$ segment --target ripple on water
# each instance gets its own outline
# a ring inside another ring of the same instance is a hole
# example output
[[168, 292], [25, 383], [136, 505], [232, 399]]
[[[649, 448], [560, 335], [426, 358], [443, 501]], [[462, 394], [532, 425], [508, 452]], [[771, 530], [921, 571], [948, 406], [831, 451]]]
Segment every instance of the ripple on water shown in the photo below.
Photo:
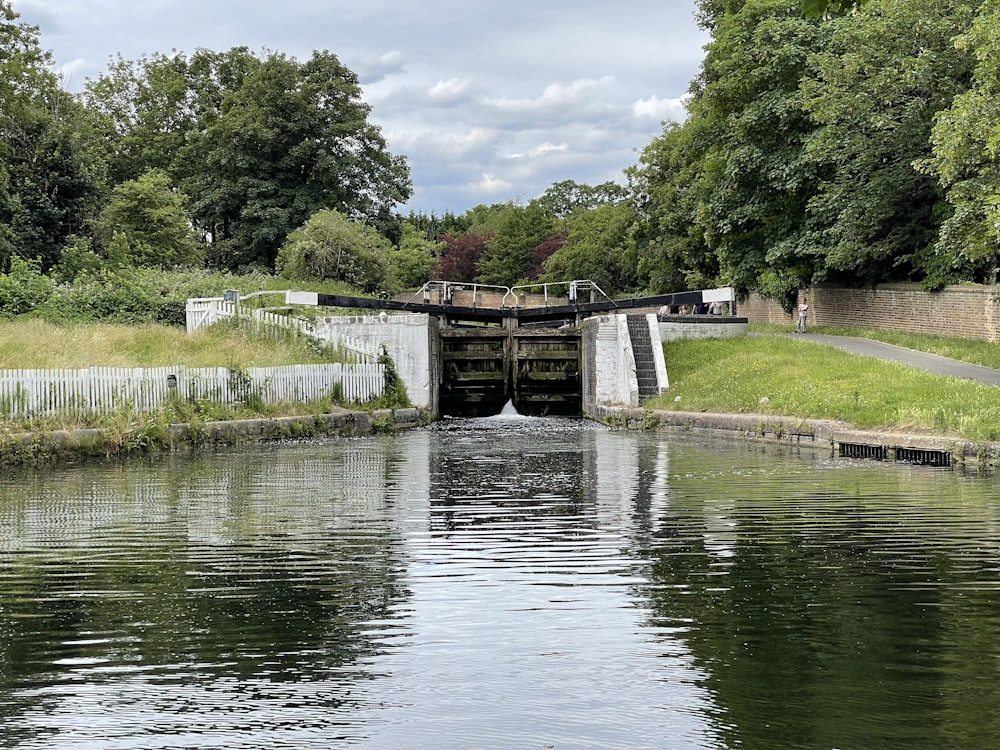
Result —
[[20, 748], [274, 747], [689, 748], [802, 746], [913, 747], [932, 737], [938, 746], [982, 747], [974, 737], [996, 737], [995, 691], [1000, 623], [995, 604], [1000, 582], [1000, 515], [989, 480], [662, 435], [615, 432], [582, 420], [505, 417], [448, 421], [396, 436], [255, 447], [220, 454], [169, 458], [147, 465], [86, 467], [0, 480], [0, 706], [6, 744]]

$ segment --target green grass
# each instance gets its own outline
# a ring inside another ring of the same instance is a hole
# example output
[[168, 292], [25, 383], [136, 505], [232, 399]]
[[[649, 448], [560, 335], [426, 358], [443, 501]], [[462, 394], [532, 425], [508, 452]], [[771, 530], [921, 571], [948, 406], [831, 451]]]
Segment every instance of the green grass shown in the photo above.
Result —
[[[745, 338], [675, 342], [665, 345], [671, 391], [650, 403], [651, 408], [843, 419], [860, 428], [950, 434], [973, 440], [1000, 440], [1000, 389], [959, 379], [936, 376], [901, 365], [853, 355], [798, 338], [778, 336], [753, 336]], [[285, 336], [277, 338], [229, 325], [212, 326], [190, 337], [183, 330], [164, 326], [55, 325], [27, 318], [0, 323], [0, 369], [32, 368], [137, 367], [184, 365], [191, 367], [257, 367], [338, 361], [337, 355], [303, 337]], [[1000, 369], [1000, 346], [979, 341], [864, 329], [814, 328], [810, 332], [860, 336]], [[283, 405], [271, 413], [313, 413], [327, 405]], [[787, 331], [787, 327], [754, 326], [755, 331]], [[222, 410], [201, 417], [226, 418]]]
[[[859, 337], [870, 339], [911, 349], [935, 354], [1000, 370], [1000, 345], [983, 340], [929, 335], [897, 331], [866, 328], [846, 328], [822, 326], [810, 326], [808, 333]], [[752, 332], [790, 332], [792, 327], [769, 324], [756, 324], [751, 326]]]
[[787, 337], [754, 336], [743, 338], [679, 341], [664, 345], [671, 390], [647, 404], [654, 409], [732, 413], [749, 413], [843, 420], [863, 429], [893, 430], [959, 436], [972, 440], [1000, 440], [1000, 389], [960, 379], [934, 375], [899, 364], [854, 355], [802, 339]]
[[180, 328], [156, 325], [127, 326], [123, 325], [89, 324], [56, 325], [36, 319], [24, 318], [0, 323], [0, 369], [26, 369], [108, 367], [152, 367], [178, 365], [193, 367], [263, 367], [341, 361], [332, 350], [318, 345], [307, 338], [290, 335], [268, 335], [249, 328], [226, 324], [211, 326], [190, 336]]
[[[218, 323], [192, 335], [179, 328], [157, 325], [68, 324], [56, 325], [38, 319], [21, 318], [0, 323], [0, 369], [79, 369], [91, 367], [116, 367], [131, 368], [179, 365], [190, 367], [228, 367], [238, 369], [345, 361], [337, 352], [307, 337], [287, 333], [271, 334], [231, 323]], [[0, 420], [0, 434], [27, 431], [70, 430], [89, 427], [101, 428], [123, 436], [176, 422], [200, 422], [251, 417], [296, 416], [325, 413], [345, 404], [327, 398], [316, 402], [298, 403], [226, 405], [202, 400], [179, 400], [166, 404], [154, 414], [138, 414], [127, 403], [107, 414], [84, 412], [59, 414], [33, 419]], [[361, 408], [379, 408], [387, 398]]]

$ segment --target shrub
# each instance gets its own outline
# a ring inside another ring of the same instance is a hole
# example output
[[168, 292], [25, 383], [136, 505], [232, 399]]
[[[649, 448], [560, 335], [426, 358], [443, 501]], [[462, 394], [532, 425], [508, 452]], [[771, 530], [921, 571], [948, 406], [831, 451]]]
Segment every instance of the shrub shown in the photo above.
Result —
[[41, 264], [38, 259], [28, 260], [13, 255], [10, 264], [10, 271], [6, 274], [0, 274], [0, 316], [12, 317], [30, 312], [50, 298], [53, 292], [54, 284], [48, 277], [41, 273]]
[[318, 281], [337, 280], [368, 292], [383, 291], [395, 291], [396, 281], [388, 260], [391, 244], [371, 227], [355, 222], [334, 210], [324, 210], [317, 213], [302, 226], [290, 234], [288, 240], [279, 253], [276, 266], [281, 276], [289, 279]]

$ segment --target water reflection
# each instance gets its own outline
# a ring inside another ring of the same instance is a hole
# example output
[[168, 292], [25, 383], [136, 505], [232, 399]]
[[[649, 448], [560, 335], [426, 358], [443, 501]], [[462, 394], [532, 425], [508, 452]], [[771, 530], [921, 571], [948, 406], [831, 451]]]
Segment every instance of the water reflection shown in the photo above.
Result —
[[723, 710], [717, 720], [726, 746], [773, 746], [776, 737], [781, 747], [993, 747], [999, 727], [993, 711], [1000, 654], [997, 560], [997, 510], [991, 484], [926, 470], [840, 462], [805, 462], [720, 452], [710, 464], [698, 447], [676, 446], [671, 460], [685, 469], [672, 477], [670, 512], [662, 517], [649, 551], [655, 560], [649, 592], [655, 623], [692, 622], [684, 639], [709, 677], [706, 684]]
[[[370, 625], [407, 596], [398, 579], [405, 566], [384, 490], [393, 455], [358, 442], [346, 442], [335, 452], [280, 450], [169, 461], [142, 467], [77, 469], [51, 478], [36, 476], [29, 495], [16, 483], [5, 486], [0, 511], [0, 557], [3, 673], [1, 710], [5, 737], [51, 747], [236, 746], [258, 746], [263, 737], [276, 746], [300, 747], [317, 721], [317, 710], [339, 711], [359, 701], [351, 681], [365, 677], [358, 660], [379, 650], [383, 628]], [[329, 680], [331, 673], [353, 675], [352, 679]]]
[[[387, 677], [374, 689], [387, 698], [375, 716], [365, 718], [379, 729], [364, 744], [371, 747], [500, 748], [659, 748], [667, 736], [673, 748], [714, 747], [713, 733], [702, 710], [711, 697], [698, 685], [704, 678], [671, 628], [649, 627], [636, 605], [636, 592], [645, 584], [645, 562], [623, 555], [636, 510], [619, 480], [621, 470], [635, 463], [634, 441], [617, 441], [608, 431], [577, 421], [512, 417], [446, 422], [423, 436], [432, 440], [428, 527], [409, 529], [412, 639], [405, 650], [374, 661], [386, 667]], [[616, 492], [603, 495], [599, 487], [612, 485]]]
[[165, 457], [147, 465], [93, 466], [0, 479], [0, 746], [21, 748], [398, 747], [468, 748], [990, 747], [1000, 728], [994, 718], [1000, 654], [1000, 528], [993, 481], [918, 468], [847, 462], [729, 443], [609, 431], [587, 422], [504, 416], [478, 420], [446, 420], [430, 428], [394, 436], [260, 447], [213, 455]]

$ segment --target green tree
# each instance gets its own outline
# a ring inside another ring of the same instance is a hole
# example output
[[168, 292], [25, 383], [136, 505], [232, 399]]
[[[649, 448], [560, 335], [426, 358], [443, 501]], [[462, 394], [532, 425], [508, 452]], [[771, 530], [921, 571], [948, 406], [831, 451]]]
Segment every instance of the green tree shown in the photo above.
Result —
[[456, 235], [468, 231], [471, 226], [471, 220], [467, 214], [457, 215], [450, 211], [446, 211], [440, 218], [435, 213], [427, 214], [415, 212], [411, 210], [405, 220], [432, 241], [441, 241], [448, 234]]
[[1000, 121], [1000, 1], [987, 0], [981, 6], [971, 28], [955, 41], [958, 48], [971, 53], [975, 61], [973, 80], [970, 89], [956, 96], [950, 106], [937, 115], [932, 132], [932, 154], [920, 167], [936, 177], [944, 187], [953, 212], [943, 223], [935, 249], [941, 266], [941, 275], [945, 280], [966, 279], [984, 281], [994, 280], [1000, 263]]
[[429, 240], [425, 233], [408, 221], [403, 223], [403, 234], [398, 246], [390, 248], [388, 252], [388, 260], [403, 288], [419, 288], [431, 279], [431, 271], [441, 252], [442, 243]]
[[110, 61], [106, 72], [97, 78], [88, 80], [81, 99], [90, 112], [107, 145], [104, 157], [108, 165], [109, 177], [114, 184], [134, 179], [151, 169], [160, 169], [179, 177], [179, 159], [188, 138], [203, 127], [201, 119], [207, 119], [210, 111], [217, 109], [222, 96], [217, 91], [220, 82], [207, 77], [197, 78], [187, 58], [182, 55], [155, 54], [130, 61], [118, 56]]
[[545, 265], [544, 281], [561, 281], [577, 279], [591, 279], [608, 295], [635, 290], [638, 283], [637, 265], [631, 231], [635, 216], [633, 206], [626, 202], [605, 204], [591, 210], [576, 213], [567, 222], [568, 234], [564, 244], [550, 256]]
[[500, 213], [494, 235], [487, 243], [485, 251], [479, 259], [477, 281], [491, 285], [513, 286], [526, 279], [533, 264], [534, 251], [556, 232], [555, 222], [538, 201], [532, 201], [526, 207], [511, 203]]
[[795, 0], [748, 0], [735, 11], [713, 16], [714, 32], [700, 75], [694, 84], [690, 108], [697, 148], [703, 152], [704, 185], [697, 219], [708, 247], [718, 256], [721, 278], [742, 292], [757, 290], [787, 302], [796, 288], [810, 284], [818, 262], [813, 249], [804, 239], [807, 203], [822, 175], [821, 167], [806, 150], [805, 144], [815, 125], [803, 108], [800, 84], [811, 54], [822, 49], [830, 33], [830, 24], [814, 24], [801, 17]]
[[50, 278], [43, 274], [39, 260], [28, 260], [15, 256], [11, 258], [9, 273], [0, 274], [0, 317], [9, 318], [28, 313], [49, 299], [53, 292], [54, 285]]
[[852, 13], [860, 9], [868, 0], [801, 0], [803, 13], [810, 18], [827, 18]]
[[286, 278], [311, 281], [336, 280], [367, 292], [395, 292], [398, 285], [389, 261], [391, 244], [372, 227], [352, 221], [336, 210], [325, 209], [318, 212], [299, 228], [290, 234], [277, 259], [277, 271]]
[[191, 225], [186, 206], [186, 197], [173, 187], [168, 176], [160, 170], [150, 170], [136, 179], [123, 182], [115, 188], [110, 202], [101, 213], [96, 223], [96, 233], [106, 250], [106, 255], [118, 265], [167, 268], [200, 263], [201, 245]]
[[636, 216], [633, 232], [640, 284], [649, 292], [655, 294], [703, 288], [713, 285], [719, 274], [718, 256], [707, 246], [701, 217], [709, 199], [710, 183], [706, 174], [705, 150], [708, 140], [698, 135], [704, 123], [693, 119], [684, 124], [666, 123], [662, 134], [653, 140], [642, 152], [638, 164], [627, 170]]
[[[493, 204], [479, 204], [465, 212], [462, 217], [462, 222], [468, 228], [461, 231], [473, 232], [483, 236], [490, 236], [495, 235], [500, 227], [507, 219], [507, 215], [512, 208], [524, 208], [519, 202], [511, 201]], [[453, 230], [451, 234], [461, 233]]]
[[21, 23], [9, 3], [0, 0], [0, 172], [0, 265], [6, 266], [13, 254], [40, 260], [44, 269], [57, 263], [62, 246], [70, 235], [82, 231], [93, 214], [98, 200], [98, 160], [87, 157], [89, 131], [82, 109], [59, 86], [59, 82], [50, 70], [51, 57], [39, 47], [38, 28]]
[[223, 53], [200, 50], [189, 58], [156, 56], [133, 63], [118, 61], [106, 76], [88, 85], [87, 102], [99, 112], [116, 147], [118, 169], [126, 170], [129, 163], [165, 169], [190, 198], [193, 221], [209, 240], [209, 262], [223, 268], [272, 267], [278, 250], [290, 231], [321, 209], [332, 208], [389, 233], [397, 222], [392, 210], [412, 194], [406, 160], [390, 154], [379, 128], [368, 121], [370, 107], [362, 101], [358, 77], [329, 52], [315, 52], [305, 63], [271, 51], [259, 58], [243, 47]]
[[565, 180], [552, 184], [537, 200], [544, 210], [556, 218], [565, 218], [581, 210], [589, 210], [605, 204], [621, 201], [627, 196], [627, 189], [611, 181], [595, 186], [578, 183], [572, 180]]
[[936, 179], [912, 166], [930, 155], [931, 118], [970, 85], [972, 60], [953, 45], [955, 35], [969, 27], [977, 3], [964, 0], [872, 0], [866, 13], [837, 20], [827, 47], [812, 57], [813, 72], [802, 81], [805, 105], [817, 126], [807, 139], [807, 151], [817, 162], [826, 165], [823, 180], [809, 200], [810, 228], [805, 242], [824, 259], [814, 278], [870, 284], [901, 279], [932, 279], [932, 285], [942, 282], [940, 264], [931, 251], [945, 210], [943, 196]]

